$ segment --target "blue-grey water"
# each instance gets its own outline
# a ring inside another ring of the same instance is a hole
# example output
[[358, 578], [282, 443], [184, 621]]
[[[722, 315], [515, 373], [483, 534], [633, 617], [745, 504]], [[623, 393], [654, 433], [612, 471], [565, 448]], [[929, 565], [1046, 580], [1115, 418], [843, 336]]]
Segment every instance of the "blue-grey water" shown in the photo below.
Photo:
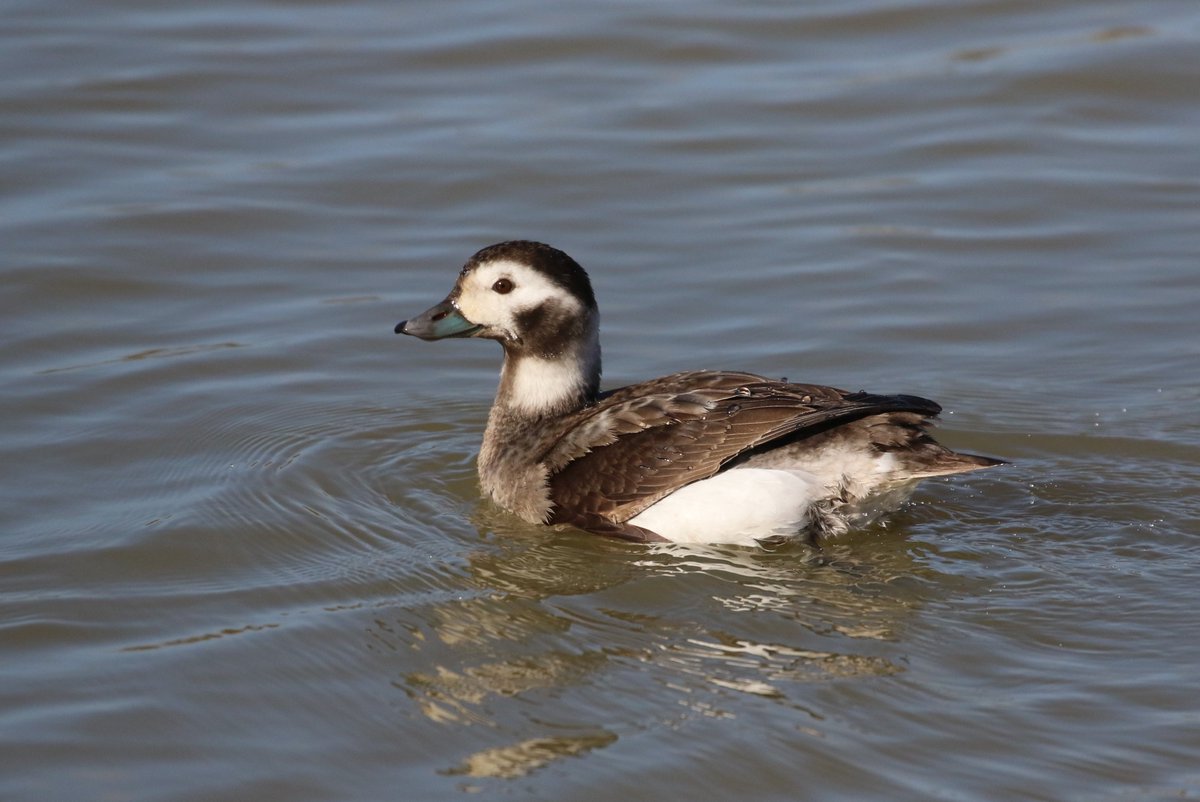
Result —
[[[202, 4], [5, 0], [0, 17], [0, 800], [634, 800], [1170, 800], [1200, 796], [1200, 427], [1200, 4], [1171, 0], [1071, 2], [536, 3], [253, 0]], [[685, 368], [726, 368], [940, 400], [945, 443], [1013, 460], [1009, 467], [924, 485], [905, 509], [822, 550], [646, 547], [525, 525], [480, 499], [473, 462], [501, 355], [490, 342], [422, 343], [392, 334], [393, 324], [440, 299], [475, 249], [509, 237], [547, 240], [589, 268], [601, 303], [608, 387]]]

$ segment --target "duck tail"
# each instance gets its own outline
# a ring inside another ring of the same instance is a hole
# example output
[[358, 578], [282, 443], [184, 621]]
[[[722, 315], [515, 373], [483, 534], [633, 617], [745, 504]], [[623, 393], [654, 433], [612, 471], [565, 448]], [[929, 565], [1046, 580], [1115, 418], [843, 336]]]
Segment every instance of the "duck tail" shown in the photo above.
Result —
[[922, 454], [925, 458], [907, 466], [909, 474], [914, 478], [922, 478], [957, 474], [970, 472], [1000, 465], [1009, 464], [1006, 460], [978, 455], [963, 453], [942, 449], [940, 453], [930, 454], [930, 449], [924, 449]]

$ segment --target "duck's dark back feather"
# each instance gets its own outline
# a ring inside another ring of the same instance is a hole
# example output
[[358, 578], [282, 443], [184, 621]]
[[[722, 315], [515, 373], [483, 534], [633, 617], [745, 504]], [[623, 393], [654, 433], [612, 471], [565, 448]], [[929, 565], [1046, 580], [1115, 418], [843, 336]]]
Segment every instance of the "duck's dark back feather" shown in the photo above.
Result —
[[545, 453], [553, 510], [552, 521], [594, 529], [597, 518], [616, 523], [626, 521], [686, 484], [710, 477], [738, 460], [830, 431], [846, 424], [891, 413], [903, 413], [918, 422], [941, 411], [936, 403], [916, 396], [850, 393], [830, 387], [779, 382], [744, 373], [695, 372], [679, 374], [613, 391], [595, 405], [572, 416], [563, 433]]

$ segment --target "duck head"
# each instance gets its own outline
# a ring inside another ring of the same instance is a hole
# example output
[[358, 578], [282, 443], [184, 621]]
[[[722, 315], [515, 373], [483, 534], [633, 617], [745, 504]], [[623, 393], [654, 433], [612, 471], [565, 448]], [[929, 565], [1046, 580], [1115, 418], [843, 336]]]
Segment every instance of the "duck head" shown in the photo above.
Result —
[[586, 272], [568, 255], [545, 244], [526, 241], [513, 241], [496, 244], [480, 250], [464, 265], [452, 290], [446, 299], [417, 316], [396, 325], [395, 332], [433, 341], [453, 337], [477, 337], [498, 340], [508, 349], [548, 358], [561, 353], [566, 344], [586, 338], [590, 328], [596, 327], [598, 316], [594, 294]]
[[[534, 399], [531, 386], [533, 376], [557, 377], [552, 383], [575, 388], [588, 400], [595, 398], [600, 378], [599, 316], [592, 287], [585, 271], [567, 254], [550, 246], [532, 241], [513, 241], [496, 244], [480, 250], [466, 262], [447, 298], [416, 317], [397, 323], [395, 332], [430, 340], [458, 337], [488, 338], [501, 342], [506, 356], [501, 392], [506, 382], [524, 390], [515, 397]], [[545, 387], [547, 396], [557, 395], [555, 387]]]

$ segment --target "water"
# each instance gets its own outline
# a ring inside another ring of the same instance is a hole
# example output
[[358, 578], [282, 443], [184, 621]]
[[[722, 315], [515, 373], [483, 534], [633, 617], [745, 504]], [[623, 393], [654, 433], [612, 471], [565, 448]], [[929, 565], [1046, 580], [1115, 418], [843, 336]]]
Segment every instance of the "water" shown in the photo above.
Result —
[[[1157, 800], [1200, 794], [1200, 626], [1197, 621], [1200, 347], [1199, 6], [1175, 2], [710, 4], [222, 3], [200, 6], [4, 2], [0, 44], [0, 417], [0, 799], [373, 799], [918, 799]], [[486, 342], [419, 343], [391, 335], [393, 324], [440, 299], [474, 249], [517, 236], [563, 247], [591, 271], [603, 311], [607, 386], [688, 368], [720, 367], [941, 400], [947, 444], [1014, 460], [1011, 467], [923, 486], [909, 507], [822, 550], [641, 547], [527, 526], [480, 500], [472, 466], [500, 355]]]

